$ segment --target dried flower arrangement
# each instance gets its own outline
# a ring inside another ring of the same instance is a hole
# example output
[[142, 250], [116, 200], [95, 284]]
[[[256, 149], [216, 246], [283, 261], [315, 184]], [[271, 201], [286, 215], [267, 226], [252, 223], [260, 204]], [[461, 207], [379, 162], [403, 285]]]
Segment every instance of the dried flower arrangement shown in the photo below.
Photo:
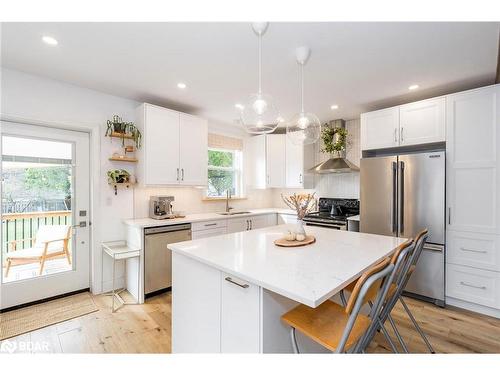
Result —
[[298, 220], [302, 220], [307, 214], [313, 211], [314, 207], [315, 197], [315, 193], [311, 194], [298, 194], [294, 193], [293, 195], [289, 196], [285, 196], [281, 194], [282, 199], [288, 207], [297, 212], [297, 216]]

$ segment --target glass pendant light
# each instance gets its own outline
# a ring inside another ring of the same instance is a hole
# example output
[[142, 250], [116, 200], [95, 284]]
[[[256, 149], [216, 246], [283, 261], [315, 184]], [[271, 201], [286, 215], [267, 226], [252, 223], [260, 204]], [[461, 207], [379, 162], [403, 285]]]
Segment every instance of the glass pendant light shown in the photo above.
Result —
[[301, 112], [293, 116], [287, 124], [286, 131], [287, 135], [292, 143], [298, 145], [305, 145], [314, 143], [319, 139], [321, 131], [321, 125], [320, 121], [316, 115], [312, 113], [305, 112], [304, 107], [304, 67], [310, 55], [310, 49], [307, 47], [299, 47], [296, 51], [297, 62], [300, 66], [301, 88]]
[[267, 22], [252, 23], [252, 27], [259, 39], [259, 63], [258, 67], [259, 75], [259, 88], [257, 93], [250, 95], [248, 102], [244, 106], [240, 113], [241, 123], [248, 133], [255, 134], [264, 134], [273, 132], [276, 128], [280, 119], [279, 113], [276, 108], [272, 96], [262, 93], [262, 36], [266, 31], [268, 26]]

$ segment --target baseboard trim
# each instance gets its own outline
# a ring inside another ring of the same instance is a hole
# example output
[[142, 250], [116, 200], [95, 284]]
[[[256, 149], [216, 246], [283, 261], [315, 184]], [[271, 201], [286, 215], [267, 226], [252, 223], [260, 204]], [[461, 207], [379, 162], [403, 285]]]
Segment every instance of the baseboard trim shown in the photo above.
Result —
[[0, 313], [16, 310], [27, 307], [47, 302], [58, 299], [85, 292], [90, 292], [90, 288], [85, 288], [83, 289], [82, 289], [66, 293], [55, 296], [50, 297], [39, 300], [26, 303], [2, 309], [0, 309]]
[[446, 304], [453, 307], [472, 312], [500, 319], [500, 310], [493, 308], [472, 303], [450, 297], [446, 297]]

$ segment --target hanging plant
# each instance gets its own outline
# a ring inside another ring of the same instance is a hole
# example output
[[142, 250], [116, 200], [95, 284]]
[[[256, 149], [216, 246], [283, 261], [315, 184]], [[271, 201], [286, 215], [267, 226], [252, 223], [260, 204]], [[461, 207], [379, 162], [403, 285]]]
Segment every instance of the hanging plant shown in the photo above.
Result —
[[321, 133], [321, 137], [323, 142], [323, 147], [320, 152], [331, 154], [340, 152], [346, 150], [347, 142], [348, 131], [344, 128], [338, 127], [332, 127], [325, 124], [325, 125]]
[[114, 115], [112, 120], [107, 120], [107, 127], [106, 131], [105, 136], [110, 136], [114, 133], [118, 133], [121, 137], [122, 141], [122, 147], [125, 147], [125, 136], [131, 136], [135, 143], [137, 149], [141, 148], [142, 135], [139, 129], [131, 122], [123, 122], [121, 117], [117, 115]]

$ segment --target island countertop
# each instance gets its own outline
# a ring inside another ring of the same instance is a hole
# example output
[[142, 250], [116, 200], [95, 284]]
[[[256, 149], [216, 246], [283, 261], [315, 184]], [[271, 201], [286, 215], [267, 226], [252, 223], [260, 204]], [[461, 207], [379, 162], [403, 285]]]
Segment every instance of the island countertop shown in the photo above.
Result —
[[285, 248], [274, 245], [274, 240], [281, 238], [286, 230], [286, 224], [255, 230], [223, 235], [197, 240], [175, 243], [167, 246], [172, 251], [194, 259], [209, 266], [228, 273], [288, 298], [312, 307], [316, 307], [337, 293], [357, 278], [367, 269], [392, 253], [396, 247], [406, 240], [401, 238], [354, 232], [342, 231], [310, 226], [306, 227], [307, 233], [316, 236], [316, 243], [303, 247]]

